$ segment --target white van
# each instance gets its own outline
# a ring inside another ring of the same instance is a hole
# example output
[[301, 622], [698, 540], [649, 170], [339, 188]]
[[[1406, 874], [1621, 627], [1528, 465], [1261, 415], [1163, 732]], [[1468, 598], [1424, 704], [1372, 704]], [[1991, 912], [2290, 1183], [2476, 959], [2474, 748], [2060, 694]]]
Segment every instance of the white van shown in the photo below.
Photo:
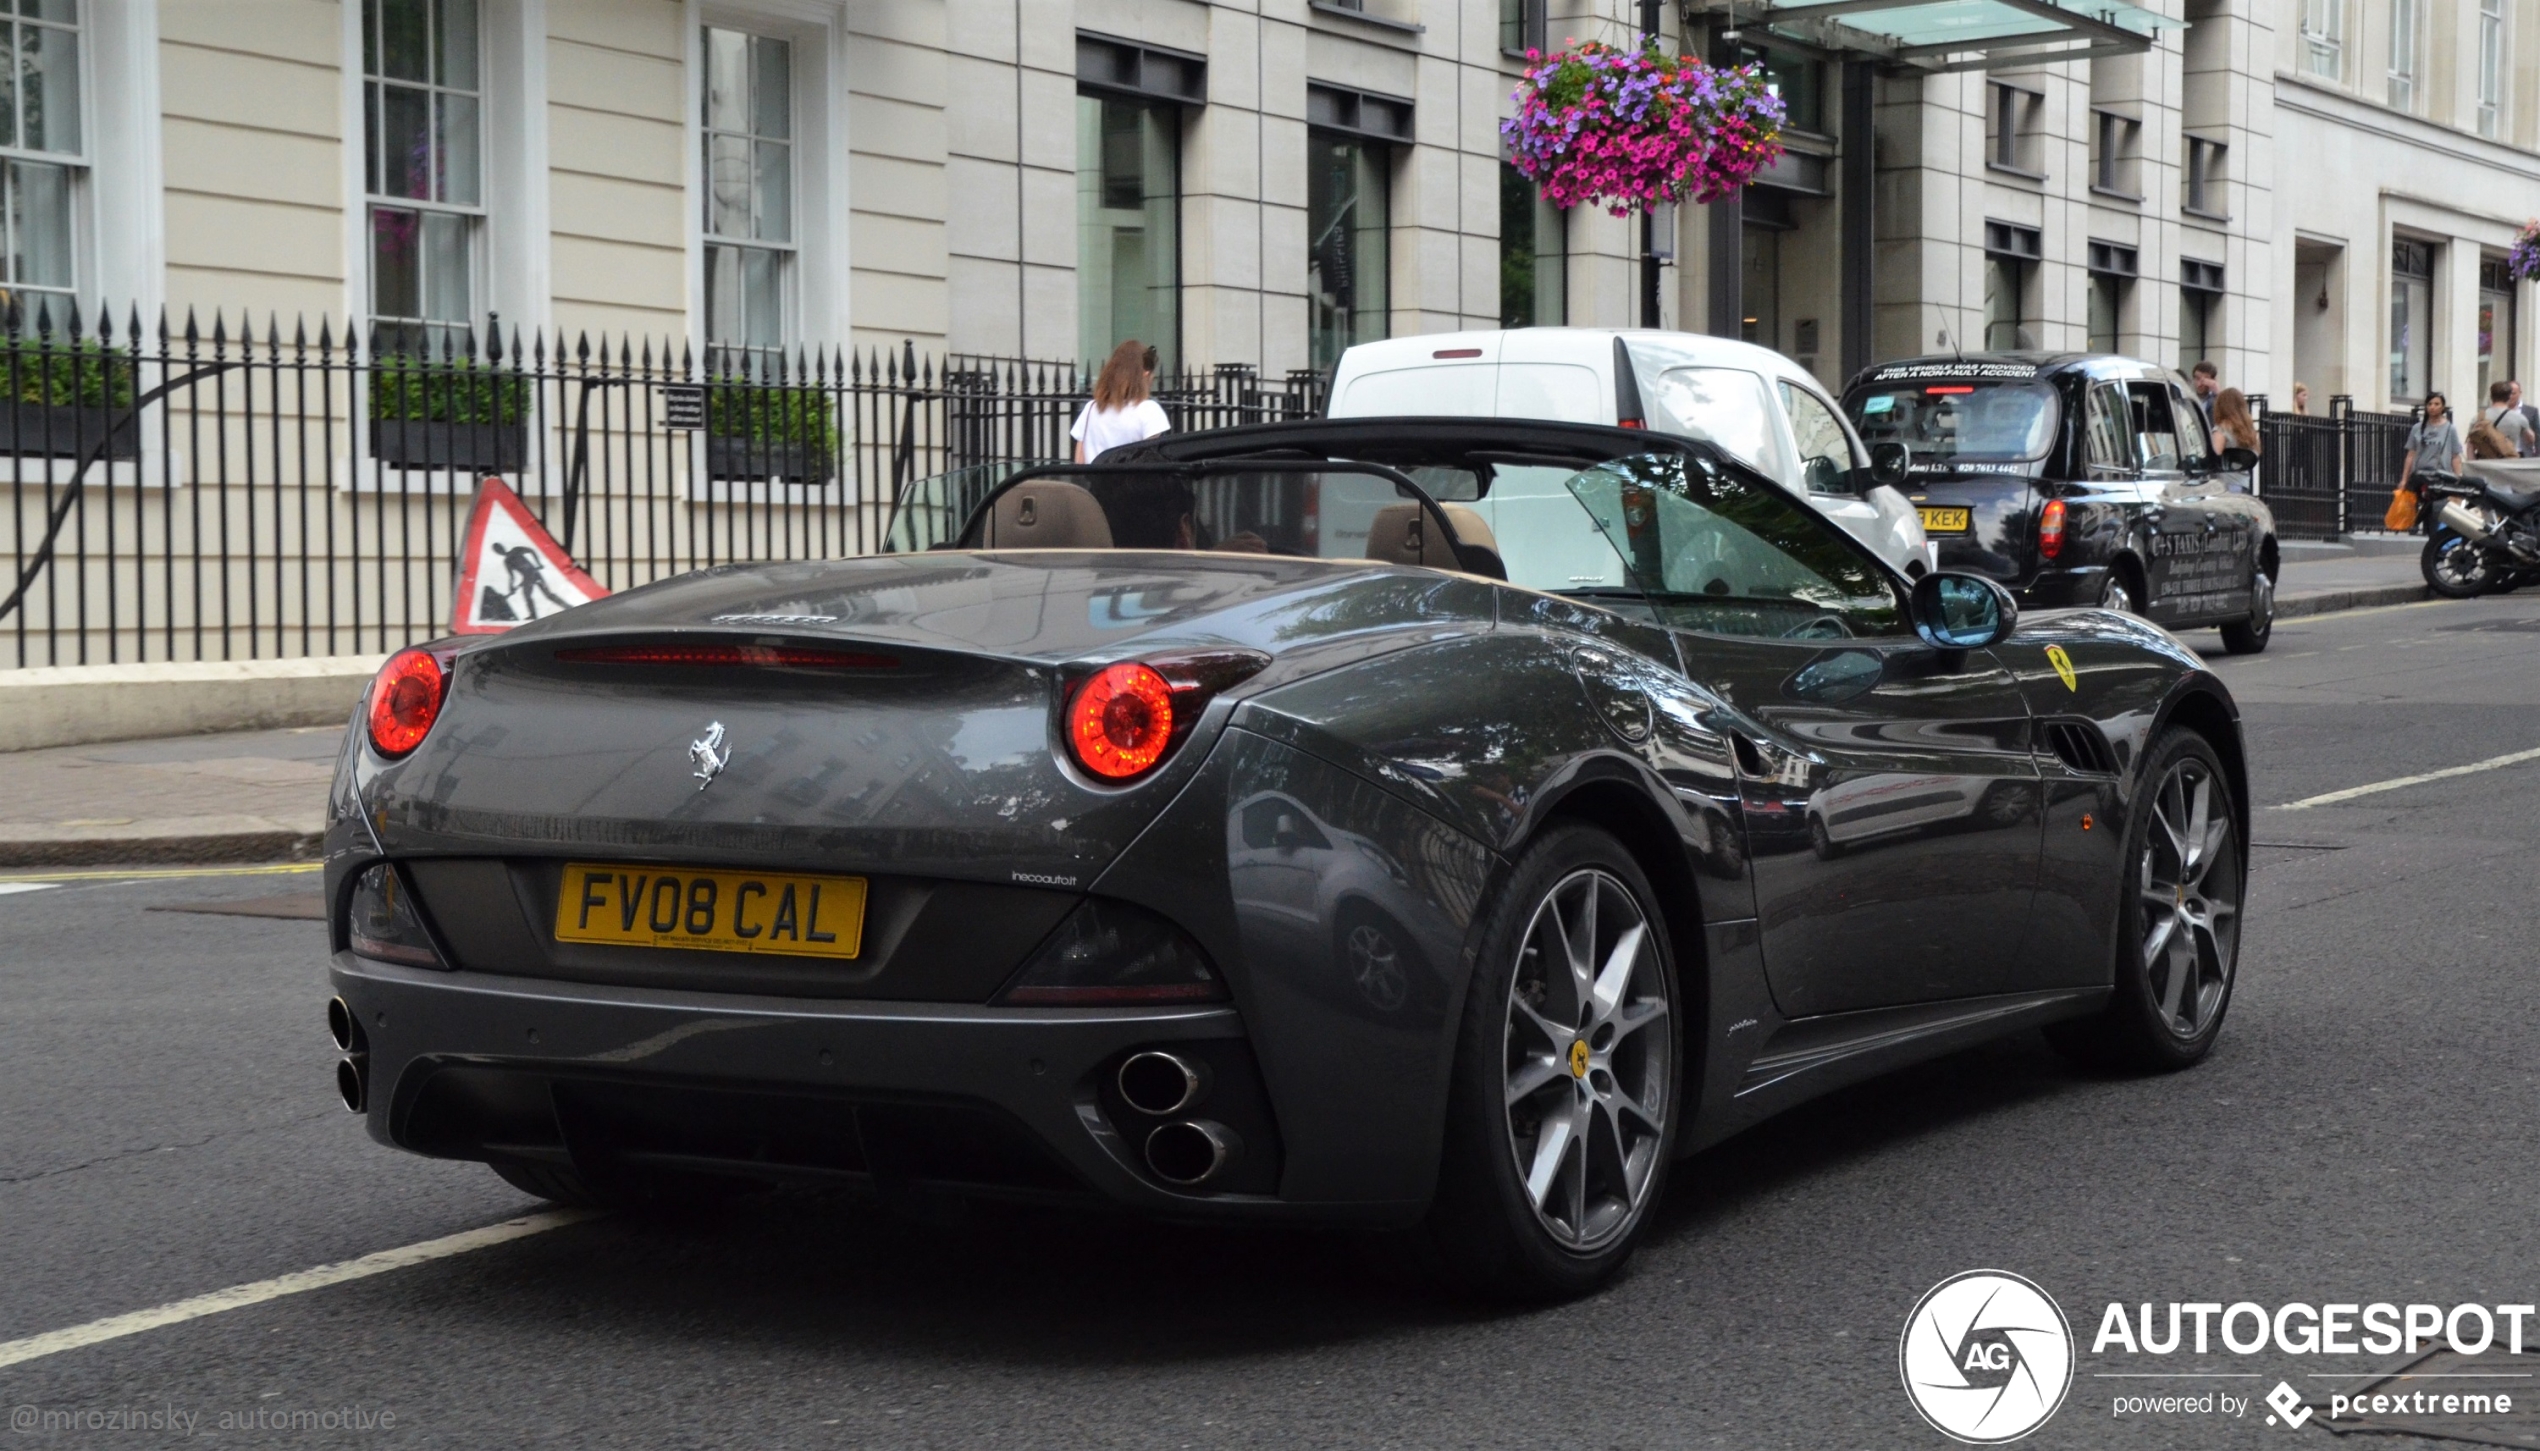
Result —
[[1656, 330], [1532, 327], [1522, 329], [1429, 334], [1361, 344], [1346, 350], [1336, 369], [1328, 414], [1335, 418], [1399, 415], [1527, 418], [1653, 428], [1714, 443], [1790, 489], [1910, 578], [1934, 568], [1934, 553], [1914, 505], [1896, 488], [1869, 482], [1867, 450], [1842, 413], [1809, 374], [1789, 358], [1759, 346], [1697, 334]]

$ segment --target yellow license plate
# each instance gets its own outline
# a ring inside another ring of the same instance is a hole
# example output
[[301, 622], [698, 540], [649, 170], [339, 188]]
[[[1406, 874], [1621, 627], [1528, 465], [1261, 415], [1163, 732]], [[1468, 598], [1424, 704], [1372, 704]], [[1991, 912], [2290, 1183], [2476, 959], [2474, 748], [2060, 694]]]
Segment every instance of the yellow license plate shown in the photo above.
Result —
[[857, 956], [868, 888], [864, 878], [694, 869], [666, 869], [569, 862], [564, 871], [553, 935], [562, 942], [842, 958]]
[[1965, 507], [1949, 508], [1924, 507], [1919, 510], [1923, 526], [1927, 533], [1965, 533], [1971, 530], [1971, 511]]

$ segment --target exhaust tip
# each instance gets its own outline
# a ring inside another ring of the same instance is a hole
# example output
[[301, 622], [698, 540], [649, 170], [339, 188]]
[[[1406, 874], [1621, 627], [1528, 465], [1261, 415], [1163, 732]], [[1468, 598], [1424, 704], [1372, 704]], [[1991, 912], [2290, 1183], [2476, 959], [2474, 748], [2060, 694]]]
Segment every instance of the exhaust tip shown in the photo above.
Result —
[[1175, 1054], [1150, 1050], [1131, 1055], [1120, 1067], [1116, 1080], [1122, 1099], [1139, 1112], [1160, 1117], [1178, 1113], [1195, 1104], [1205, 1092], [1206, 1083], [1200, 1068]]
[[355, 1057], [349, 1056], [339, 1060], [336, 1070], [337, 1088], [347, 1111], [359, 1114], [366, 1110], [367, 1084], [366, 1064]]
[[341, 996], [330, 998], [326, 1008], [327, 1027], [333, 1041], [340, 1051], [348, 1054], [362, 1052], [366, 1047], [363, 1032], [356, 1016]]
[[1145, 1150], [1148, 1167], [1160, 1178], [1177, 1186], [1194, 1187], [1214, 1179], [1233, 1161], [1239, 1151], [1239, 1141], [1232, 1130], [1215, 1122], [1192, 1120], [1159, 1125], [1148, 1137]]

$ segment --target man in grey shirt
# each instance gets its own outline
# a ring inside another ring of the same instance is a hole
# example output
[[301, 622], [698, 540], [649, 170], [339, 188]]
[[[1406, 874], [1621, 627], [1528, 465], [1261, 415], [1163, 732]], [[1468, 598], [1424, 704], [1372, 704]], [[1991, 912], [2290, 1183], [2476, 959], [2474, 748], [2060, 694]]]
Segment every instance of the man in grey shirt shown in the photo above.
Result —
[[2516, 386], [2509, 381], [2500, 380], [2489, 386], [2489, 405], [2483, 413], [2484, 420], [2504, 437], [2517, 456], [2528, 457], [2534, 453], [2534, 434], [2531, 423], [2522, 410], [2514, 406]]

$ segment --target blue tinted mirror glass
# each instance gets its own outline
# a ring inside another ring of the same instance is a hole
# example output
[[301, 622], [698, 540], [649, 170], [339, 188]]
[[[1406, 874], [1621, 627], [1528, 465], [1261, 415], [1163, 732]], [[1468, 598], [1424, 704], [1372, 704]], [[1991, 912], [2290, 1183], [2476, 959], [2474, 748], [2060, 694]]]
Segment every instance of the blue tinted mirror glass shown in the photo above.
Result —
[[1981, 581], [1965, 577], [1944, 575], [1934, 577], [1929, 584], [1937, 607], [1926, 628], [1934, 643], [1949, 648], [1977, 648], [1990, 644], [1995, 639], [2001, 623], [1998, 595]]

